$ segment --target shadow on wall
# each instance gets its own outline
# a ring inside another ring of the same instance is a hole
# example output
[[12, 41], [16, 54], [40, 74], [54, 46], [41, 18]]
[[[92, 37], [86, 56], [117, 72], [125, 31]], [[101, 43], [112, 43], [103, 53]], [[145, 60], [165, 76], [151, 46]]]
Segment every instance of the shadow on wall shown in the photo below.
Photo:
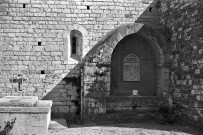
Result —
[[[49, 100], [53, 100], [52, 113], [52, 117], [71, 117], [75, 116], [80, 115], [80, 107], [81, 83], [81, 78], [80, 71], [81, 65], [79, 64], [75, 65], [69, 65], [70, 69], [70, 71], [55, 87], [42, 99]], [[72, 66], [74, 68], [71, 68]]]
[[154, 28], [162, 26], [160, 24], [160, 14], [161, 16], [160, 10], [161, 4], [160, 0], [152, 0], [154, 1], [147, 0], [143, 0], [143, 3], [146, 4], [150, 4], [144, 11], [135, 21], [135, 23], [142, 23]]
[[[62, 78], [59, 83], [52, 88], [44, 97], [43, 99], [49, 100], [53, 100], [52, 113], [52, 117], [66, 117], [66, 118], [71, 120], [76, 121], [79, 119], [81, 112], [81, 89], [83, 89], [83, 82], [80, 81], [84, 79], [82, 68], [83, 70], [83, 68], [80, 62], [79, 64], [73, 65], [66, 65], [66, 66], [70, 71], [66, 73], [65, 77]], [[143, 23], [147, 25], [149, 25], [153, 27], [157, 27], [160, 26], [159, 21], [160, 17], [159, 8], [160, 4], [158, 0], [154, 0], [152, 3], [147, 0], [143, 0], [143, 4], [145, 1], [145, 5], [150, 4], [140, 16], [135, 21], [135, 23]], [[95, 45], [90, 52], [94, 51], [98, 46], [102, 44], [107, 40], [109, 39], [109, 37], [118, 29], [114, 29], [105, 36]], [[99, 91], [103, 91], [99, 89], [106, 89], [106, 86], [102, 85], [99, 85], [103, 83], [99, 83], [98, 85], [98, 81], [94, 81], [96, 82], [92, 84], [91, 85], [89, 89]], [[102, 73], [105, 73], [109, 71], [108, 68], [110, 67], [106, 67], [103, 72], [103, 69], [97, 69], [102, 71], [100, 72], [95, 71], [95, 75], [103, 77]], [[99, 96], [103, 97], [107, 96], [105, 94], [101, 92], [101, 95], [98, 95], [98, 93], [94, 95], [88, 95], [88, 97], [95, 97], [96, 100]], [[127, 17], [131, 17], [133, 16], [127, 15], [126, 14], [126, 19]]]

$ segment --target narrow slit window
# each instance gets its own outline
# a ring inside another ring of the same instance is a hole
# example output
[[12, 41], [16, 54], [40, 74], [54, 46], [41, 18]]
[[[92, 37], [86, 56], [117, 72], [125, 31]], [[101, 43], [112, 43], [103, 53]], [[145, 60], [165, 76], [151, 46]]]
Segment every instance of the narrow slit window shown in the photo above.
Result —
[[77, 46], [77, 39], [78, 38], [74, 37], [72, 39], [72, 54], [76, 54]]
[[82, 45], [83, 41], [81, 32], [77, 30], [72, 30], [70, 34], [70, 56], [71, 58], [76, 60], [80, 60], [82, 55]]

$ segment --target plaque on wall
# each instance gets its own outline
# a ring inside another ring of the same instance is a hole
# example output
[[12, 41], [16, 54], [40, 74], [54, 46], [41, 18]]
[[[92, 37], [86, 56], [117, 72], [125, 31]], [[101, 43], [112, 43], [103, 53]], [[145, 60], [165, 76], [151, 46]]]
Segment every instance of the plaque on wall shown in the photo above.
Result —
[[129, 54], [124, 58], [123, 63], [123, 81], [140, 81], [140, 69], [139, 58], [134, 54]]

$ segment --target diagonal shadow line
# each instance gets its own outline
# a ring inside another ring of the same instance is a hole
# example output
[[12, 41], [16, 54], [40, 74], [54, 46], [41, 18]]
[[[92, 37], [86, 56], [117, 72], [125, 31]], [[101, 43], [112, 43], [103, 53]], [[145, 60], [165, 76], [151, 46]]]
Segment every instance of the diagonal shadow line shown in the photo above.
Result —
[[[81, 62], [75, 65], [71, 65], [74, 67], [68, 71], [70, 72], [64, 73], [52, 84], [52, 88], [51, 86], [48, 82], [46, 85], [50, 87], [47, 93], [47, 95], [45, 95], [43, 99], [53, 100], [52, 115], [54, 117], [70, 117], [74, 120], [72, 121], [77, 121], [77, 118], [80, 114], [80, 110], [81, 112], [80, 106], [75, 103], [76, 102], [80, 102], [81, 98], [80, 97], [81, 91], [80, 91], [76, 93], [75, 92], [77, 88], [81, 88], [81, 86], [77, 86], [72, 83], [76, 83], [66, 78], [75, 78], [78, 82], [77, 78], [80, 78], [80, 72], [76, 72], [81, 68], [81, 64], [87, 60], [89, 55], [93, 52], [101, 45], [107, 40], [122, 27], [129, 24], [124, 24], [115, 28], [109, 32], [100, 40], [98, 42], [88, 53], [81, 61]], [[154, 22], [158, 22], [158, 21], [160, 17], [158, 13], [157, 15], [159, 8], [159, 4], [157, 4], [157, 0], [154, 0], [145, 10], [135, 21], [135, 23], [143, 23], [154, 27], [158, 27], [158, 24], [156, 23], [153, 24], [149, 19], [148, 17], [152, 14], [156, 14], [152, 20]], [[65, 95], [61, 94], [61, 93], [65, 92], [66, 94]], [[62, 112], [64, 113], [60, 113], [60, 111]], [[66, 109], [63, 108], [68, 108]]]

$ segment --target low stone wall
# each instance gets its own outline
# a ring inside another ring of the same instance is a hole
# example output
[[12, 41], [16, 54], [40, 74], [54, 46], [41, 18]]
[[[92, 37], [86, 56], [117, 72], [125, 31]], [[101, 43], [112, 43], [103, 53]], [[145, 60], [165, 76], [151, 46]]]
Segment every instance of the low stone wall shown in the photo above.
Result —
[[107, 112], [119, 111], [124, 110], [134, 110], [132, 109], [141, 110], [153, 110], [153, 109], [158, 111], [161, 104], [162, 104], [168, 101], [163, 97], [147, 97], [132, 96], [128, 97], [109, 97], [106, 99], [107, 107]]
[[141, 97], [137, 96], [123, 97], [111, 97], [113, 96], [105, 98], [102, 102], [102, 100], [94, 99], [85, 99], [84, 102], [86, 109], [84, 112], [83, 117], [84, 122], [94, 122], [99, 124], [123, 122], [138, 122], [141, 120], [159, 120], [160, 113], [160, 109], [161, 105], [166, 104], [164, 105], [168, 104], [168, 102], [166, 98], [162, 97]]

